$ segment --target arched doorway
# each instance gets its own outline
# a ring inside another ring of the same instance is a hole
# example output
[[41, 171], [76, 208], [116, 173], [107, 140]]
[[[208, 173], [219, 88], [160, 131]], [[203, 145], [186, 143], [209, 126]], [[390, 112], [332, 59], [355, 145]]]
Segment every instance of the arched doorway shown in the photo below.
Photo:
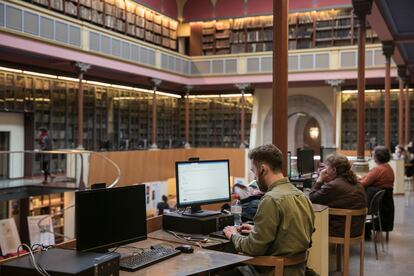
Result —
[[[308, 121], [313, 118], [317, 123], [319, 127], [319, 145], [326, 146], [333, 146], [333, 117], [327, 106], [319, 100], [313, 97], [305, 95], [293, 95], [288, 97], [288, 149], [296, 156], [296, 148], [304, 146], [304, 135], [305, 127]], [[265, 118], [263, 126], [263, 144], [272, 143], [272, 111], [270, 108]], [[319, 154], [319, 150], [314, 152]]]

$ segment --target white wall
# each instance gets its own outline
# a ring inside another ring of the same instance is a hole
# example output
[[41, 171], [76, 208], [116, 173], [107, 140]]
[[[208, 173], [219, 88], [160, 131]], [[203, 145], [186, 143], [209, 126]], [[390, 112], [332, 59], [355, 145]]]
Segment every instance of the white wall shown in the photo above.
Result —
[[[4, 112], [0, 112], [0, 131], [10, 132], [10, 151], [24, 151], [24, 119], [23, 114], [15, 113]], [[19, 178], [24, 176], [24, 154], [14, 154], [10, 155], [9, 164], [9, 178]]]
[[[271, 138], [272, 132], [267, 130], [272, 129], [271, 121], [265, 121], [267, 114], [271, 111], [272, 103], [272, 89], [269, 88], [265, 89], [256, 89], [254, 96], [254, 104], [252, 118], [252, 125], [250, 143], [250, 149], [266, 143], [271, 143], [272, 137]], [[289, 88], [287, 97], [301, 95], [312, 97], [323, 104], [329, 112], [332, 119], [333, 105], [333, 89], [329, 86], [323, 86], [319, 87], [311, 87]], [[296, 148], [295, 137], [295, 128], [297, 121], [296, 115], [288, 119], [288, 147], [291, 151]], [[331, 137], [323, 137], [323, 141], [327, 144], [329, 143], [325, 141], [330, 141]], [[307, 112], [306, 107], [302, 112]], [[328, 136], [332, 135], [329, 131]], [[288, 108], [288, 115], [289, 113], [289, 106]]]

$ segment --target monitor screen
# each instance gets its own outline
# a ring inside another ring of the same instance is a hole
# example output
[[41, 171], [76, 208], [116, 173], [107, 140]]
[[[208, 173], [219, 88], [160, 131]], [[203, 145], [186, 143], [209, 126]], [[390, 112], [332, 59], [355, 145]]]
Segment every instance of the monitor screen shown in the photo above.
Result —
[[177, 203], [178, 207], [185, 207], [193, 205], [198, 205], [230, 201], [230, 185], [229, 160], [212, 160], [210, 161], [194, 161], [176, 162], [176, 175], [177, 197]]
[[287, 172], [289, 179], [292, 175], [291, 174], [291, 153], [289, 150], [287, 153], [287, 159], [288, 157], [287, 164]]
[[327, 157], [328, 156], [332, 154], [335, 154], [337, 149], [334, 147], [321, 147], [320, 150], [320, 160], [321, 162], [325, 162]]
[[302, 175], [315, 172], [314, 171], [314, 151], [310, 149], [298, 149], [297, 154], [297, 164], [298, 170], [300, 175]]
[[147, 238], [146, 221], [145, 185], [134, 185], [130, 186], [80, 191], [75, 192], [75, 214], [76, 246], [78, 251], [99, 251], [145, 239]]

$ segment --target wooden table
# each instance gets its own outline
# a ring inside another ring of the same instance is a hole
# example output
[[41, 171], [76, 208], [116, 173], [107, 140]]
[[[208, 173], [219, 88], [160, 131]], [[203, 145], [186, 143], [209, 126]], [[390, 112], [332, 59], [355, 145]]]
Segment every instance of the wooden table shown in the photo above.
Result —
[[[329, 207], [317, 204], [312, 204], [315, 216], [315, 231], [312, 235], [312, 247], [309, 251], [309, 256], [307, 266], [313, 269], [322, 276], [328, 276], [329, 264]], [[225, 239], [211, 238], [207, 235], [201, 235], [187, 234], [187, 236], [205, 237], [208, 241], [204, 243], [200, 243], [202, 247], [214, 250], [218, 250], [224, 252], [230, 252], [234, 253], [236, 252], [233, 245], [229, 240]], [[148, 237], [161, 241], [170, 241], [180, 243], [187, 243], [182, 238], [178, 238], [164, 230], [158, 230], [148, 234]]]
[[[161, 275], [190, 275], [209, 271], [252, 259], [251, 257], [242, 255], [226, 253], [220, 251], [210, 250], [194, 246], [194, 253], [188, 254], [183, 253], [172, 258], [167, 259], [161, 262], [139, 270], [134, 272], [120, 271], [120, 275], [146, 275], [150, 276]], [[165, 246], [171, 245], [171, 246], [176, 247], [179, 243], [148, 238], [147, 240], [141, 241], [130, 245], [142, 248], [147, 248], [155, 244], [161, 244]], [[116, 251], [122, 254], [130, 254], [133, 249], [121, 248]], [[180, 245], [183, 242], [179, 242]]]

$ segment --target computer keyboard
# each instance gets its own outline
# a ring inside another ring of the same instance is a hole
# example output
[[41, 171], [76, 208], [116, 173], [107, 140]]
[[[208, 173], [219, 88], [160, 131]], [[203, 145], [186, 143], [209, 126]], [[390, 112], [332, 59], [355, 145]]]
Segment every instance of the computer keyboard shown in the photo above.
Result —
[[166, 259], [173, 257], [180, 254], [181, 252], [172, 248], [166, 248], [160, 247], [155, 249], [147, 249], [142, 252], [138, 254], [125, 257], [120, 259], [120, 270], [135, 271], [159, 262]]

